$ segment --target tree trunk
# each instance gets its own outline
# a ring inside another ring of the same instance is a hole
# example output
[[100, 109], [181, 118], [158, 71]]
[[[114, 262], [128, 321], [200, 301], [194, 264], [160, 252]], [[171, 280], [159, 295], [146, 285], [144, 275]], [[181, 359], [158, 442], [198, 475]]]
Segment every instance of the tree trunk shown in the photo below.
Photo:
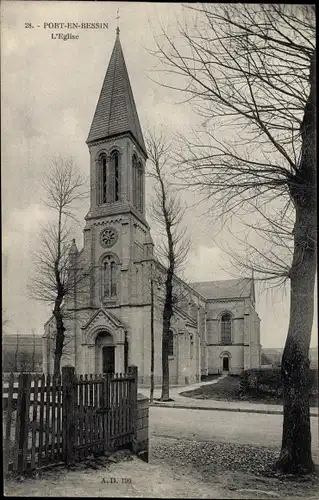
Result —
[[55, 376], [60, 374], [61, 365], [61, 361], [64, 343], [65, 335], [65, 330], [62, 313], [60, 307], [60, 306], [54, 308], [53, 314], [55, 318], [56, 322], [56, 338], [54, 356], [54, 368], [53, 372]]
[[301, 160], [299, 168], [290, 186], [290, 193], [295, 205], [296, 213], [296, 219], [294, 229], [294, 251], [290, 277], [291, 282], [290, 305], [290, 320], [287, 338], [282, 360], [282, 372], [284, 388], [284, 417], [281, 453], [277, 465], [282, 472], [297, 474], [311, 472], [314, 468], [311, 452], [311, 438], [309, 396], [309, 352], [314, 310], [314, 288], [316, 272], [316, 161], [316, 53], [314, 52], [310, 65], [309, 78], [310, 90], [300, 130], [302, 138]]
[[151, 352], [150, 383], [150, 402], [153, 402], [154, 396], [154, 288], [153, 277], [151, 280]]
[[[174, 256], [172, 256], [170, 260], [170, 267], [168, 268], [166, 282], [166, 288], [165, 301], [163, 313], [163, 323], [162, 346], [162, 388], [161, 401], [169, 401], [169, 362], [168, 358], [169, 340], [169, 334], [171, 319], [173, 313], [172, 294], [172, 287], [174, 271]], [[171, 238], [171, 235], [168, 237]]]
[[[297, 210], [295, 230], [295, 248], [291, 276], [290, 311], [290, 319], [287, 339], [283, 354], [281, 367], [282, 371], [284, 391], [284, 415], [282, 445], [280, 456], [277, 465], [282, 472], [296, 474], [305, 473], [313, 471], [313, 465], [311, 451], [311, 437], [309, 399], [309, 354], [314, 308], [314, 289], [316, 270], [316, 254], [313, 242], [309, 242], [309, 239], [305, 233], [309, 227], [309, 212], [302, 214]], [[303, 241], [308, 247], [299, 247], [301, 233]]]
[[162, 388], [161, 401], [169, 401], [169, 366], [168, 353], [169, 341], [168, 343], [169, 335], [169, 324], [164, 320], [163, 328], [162, 343]]

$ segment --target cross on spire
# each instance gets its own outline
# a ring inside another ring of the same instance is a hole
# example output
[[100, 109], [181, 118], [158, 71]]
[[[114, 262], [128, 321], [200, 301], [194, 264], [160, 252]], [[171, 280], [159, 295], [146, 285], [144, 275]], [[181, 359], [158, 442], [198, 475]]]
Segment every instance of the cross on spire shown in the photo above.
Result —
[[117, 10], [117, 14], [116, 18], [117, 22], [116, 34], [119, 35], [120, 31], [119, 26], [119, 21], [120, 17], [119, 12], [119, 7]]

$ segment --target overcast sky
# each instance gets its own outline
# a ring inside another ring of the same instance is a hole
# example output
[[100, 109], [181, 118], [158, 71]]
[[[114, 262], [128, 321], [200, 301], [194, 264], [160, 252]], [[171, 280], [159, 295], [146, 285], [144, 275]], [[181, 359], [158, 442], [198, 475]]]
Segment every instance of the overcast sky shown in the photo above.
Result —
[[[197, 120], [187, 106], [177, 103], [179, 97], [153, 82], [157, 62], [145, 49], [154, 47], [153, 34], [162, 25], [174, 32], [175, 21], [185, 15], [181, 5], [172, 3], [60, 2], [1, 2], [1, 42], [2, 172], [3, 309], [10, 322], [6, 331], [28, 333], [32, 330], [43, 335], [43, 324], [51, 311], [28, 297], [27, 281], [30, 274], [32, 250], [36, 247], [39, 228], [49, 217], [41, 202], [40, 175], [52, 155], [72, 156], [84, 175], [89, 174], [89, 155], [86, 140], [115, 39], [117, 7], [120, 7], [120, 37], [142, 128], [164, 126], [167, 133], [184, 132]], [[187, 272], [188, 279], [192, 281], [218, 280], [235, 277], [228, 258], [215, 242], [212, 221], [195, 208], [190, 211], [187, 219], [192, 245]], [[261, 342], [264, 347], [280, 347], [284, 345], [288, 327], [289, 293], [288, 289], [261, 293], [257, 289], [257, 310], [261, 318]], [[42, 25], [51, 22], [108, 22], [108, 29], [51, 30]], [[59, 40], [50, 38], [54, 33], [71, 33], [79, 36], [78, 40]], [[82, 246], [82, 225], [75, 233], [78, 247]], [[317, 344], [317, 319], [313, 330], [312, 347]], [[78, 212], [82, 221], [88, 210], [88, 202]], [[225, 229], [222, 238], [231, 244], [231, 238]], [[188, 194], [190, 204], [196, 201], [194, 195]], [[25, 28], [25, 23], [32, 23], [35, 28]]]

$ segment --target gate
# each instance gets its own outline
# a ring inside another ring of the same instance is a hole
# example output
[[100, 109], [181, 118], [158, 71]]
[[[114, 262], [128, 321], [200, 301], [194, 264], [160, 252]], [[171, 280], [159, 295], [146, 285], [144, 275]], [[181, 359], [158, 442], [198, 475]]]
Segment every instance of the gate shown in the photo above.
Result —
[[85, 457], [90, 454], [98, 455], [106, 451], [110, 451], [124, 447], [132, 447], [134, 437], [137, 407], [137, 367], [130, 367], [127, 374], [88, 375], [78, 377], [74, 376], [74, 368], [64, 367], [63, 372], [63, 377], [65, 381], [66, 395], [65, 416], [65, 449], [66, 455], [65, 460], [70, 463]]

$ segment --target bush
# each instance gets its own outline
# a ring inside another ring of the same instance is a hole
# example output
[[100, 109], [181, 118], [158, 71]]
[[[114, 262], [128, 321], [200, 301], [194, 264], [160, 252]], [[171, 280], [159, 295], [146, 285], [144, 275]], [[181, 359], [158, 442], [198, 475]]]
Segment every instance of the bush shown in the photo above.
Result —
[[[241, 392], [245, 393], [254, 392], [268, 394], [273, 394], [277, 396], [281, 396], [283, 391], [283, 385], [281, 373], [281, 368], [270, 368], [268, 369], [253, 369], [247, 370], [241, 375], [240, 384]], [[318, 370], [314, 369], [310, 369], [309, 375], [308, 386], [311, 394], [316, 394], [318, 390]]]

